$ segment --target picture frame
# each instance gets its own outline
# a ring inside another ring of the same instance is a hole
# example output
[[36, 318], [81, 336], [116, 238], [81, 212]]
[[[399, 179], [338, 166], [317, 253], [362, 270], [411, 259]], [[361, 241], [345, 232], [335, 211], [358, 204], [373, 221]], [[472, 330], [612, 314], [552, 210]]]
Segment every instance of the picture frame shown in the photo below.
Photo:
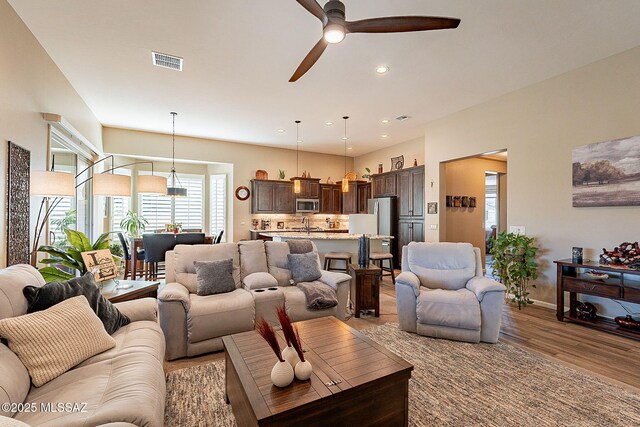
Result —
[[460, 206], [463, 207], [469, 207], [469, 197], [467, 196], [461, 196]]
[[437, 214], [438, 212], [438, 203], [436, 202], [428, 202], [427, 205], [427, 213], [430, 214]]
[[453, 196], [447, 195], [445, 198], [445, 206], [448, 207], [453, 207]]
[[471, 208], [475, 208], [477, 205], [476, 197], [472, 196], [470, 196], [469, 199], [469, 207]]
[[119, 272], [112, 255], [109, 249], [103, 249], [92, 251], [82, 252], [81, 255], [88, 272], [92, 272], [97, 283], [116, 278], [118, 276]]
[[453, 207], [460, 207], [461, 205], [461, 196], [454, 196], [452, 197]]

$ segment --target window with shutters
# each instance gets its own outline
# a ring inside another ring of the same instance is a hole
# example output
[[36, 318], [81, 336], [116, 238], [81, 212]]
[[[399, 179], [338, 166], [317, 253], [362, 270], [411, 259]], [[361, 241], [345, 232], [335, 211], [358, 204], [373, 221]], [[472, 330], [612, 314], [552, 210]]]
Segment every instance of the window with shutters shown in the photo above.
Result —
[[[122, 231], [120, 224], [129, 210], [131, 209], [131, 197], [110, 197], [111, 203], [111, 222], [110, 231]], [[131, 170], [122, 168], [118, 170], [117, 174], [127, 175], [131, 176]]]
[[217, 237], [220, 232], [224, 231], [223, 237], [221, 241], [225, 242], [227, 233], [226, 230], [226, 186], [227, 184], [226, 175], [222, 174], [218, 175], [210, 175], [210, 232], [212, 235]]
[[[148, 222], [146, 231], [150, 232], [158, 230], [164, 230], [166, 225], [172, 223], [181, 223], [183, 229], [203, 229], [204, 219], [204, 175], [177, 174], [182, 186], [187, 188], [187, 197], [176, 197], [160, 196], [144, 194], [139, 194], [139, 212]], [[157, 175], [168, 177], [168, 173], [156, 173]], [[150, 174], [150, 172], [141, 172], [141, 174]]]

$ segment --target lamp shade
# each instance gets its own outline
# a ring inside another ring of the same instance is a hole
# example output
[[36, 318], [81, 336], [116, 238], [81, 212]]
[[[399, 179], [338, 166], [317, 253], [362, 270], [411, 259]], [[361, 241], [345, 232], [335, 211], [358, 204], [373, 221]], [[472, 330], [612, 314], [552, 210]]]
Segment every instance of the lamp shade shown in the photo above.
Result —
[[75, 190], [74, 175], [69, 173], [49, 171], [31, 171], [30, 176], [30, 195], [34, 196], [53, 197], [71, 197], [75, 196]]
[[137, 179], [137, 192], [139, 193], [159, 195], [163, 195], [167, 194], [167, 179], [166, 177], [150, 175], [139, 175]]
[[180, 197], [186, 197], [187, 195], [187, 188], [179, 187], [167, 187], [166, 192], [167, 196]]
[[342, 192], [346, 193], [349, 192], [349, 179], [345, 177], [345, 178], [342, 179]]
[[126, 175], [103, 173], [101, 174], [95, 174], [93, 177], [93, 196], [116, 196], [131, 197], [131, 177]]

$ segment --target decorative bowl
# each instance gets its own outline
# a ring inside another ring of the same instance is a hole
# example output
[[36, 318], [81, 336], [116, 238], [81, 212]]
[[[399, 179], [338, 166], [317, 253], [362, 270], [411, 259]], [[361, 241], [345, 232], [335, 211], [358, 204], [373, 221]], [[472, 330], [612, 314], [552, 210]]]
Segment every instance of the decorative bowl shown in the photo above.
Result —
[[593, 280], [605, 280], [609, 278], [609, 275], [605, 273], [593, 270], [590, 270], [585, 273], [587, 276]]

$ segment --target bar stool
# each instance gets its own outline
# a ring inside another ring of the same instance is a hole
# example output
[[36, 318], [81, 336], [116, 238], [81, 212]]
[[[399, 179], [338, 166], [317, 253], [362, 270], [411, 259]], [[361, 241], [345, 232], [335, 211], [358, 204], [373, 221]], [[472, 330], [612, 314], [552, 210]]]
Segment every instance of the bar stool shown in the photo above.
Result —
[[[381, 277], [386, 276], [392, 276], [392, 283], [395, 284], [395, 274], [394, 269], [393, 254], [387, 253], [374, 252], [370, 254], [370, 260], [373, 264], [378, 266], [381, 270]], [[389, 267], [384, 267], [384, 263], [385, 259], [389, 261]], [[384, 274], [385, 271], [391, 274]]]
[[[324, 270], [329, 271], [340, 271], [348, 273], [349, 269], [349, 265], [351, 262], [351, 253], [343, 252], [330, 252], [325, 254], [324, 266]], [[332, 266], [333, 261], [345, 261], [345, 268], [343, 269]]]

